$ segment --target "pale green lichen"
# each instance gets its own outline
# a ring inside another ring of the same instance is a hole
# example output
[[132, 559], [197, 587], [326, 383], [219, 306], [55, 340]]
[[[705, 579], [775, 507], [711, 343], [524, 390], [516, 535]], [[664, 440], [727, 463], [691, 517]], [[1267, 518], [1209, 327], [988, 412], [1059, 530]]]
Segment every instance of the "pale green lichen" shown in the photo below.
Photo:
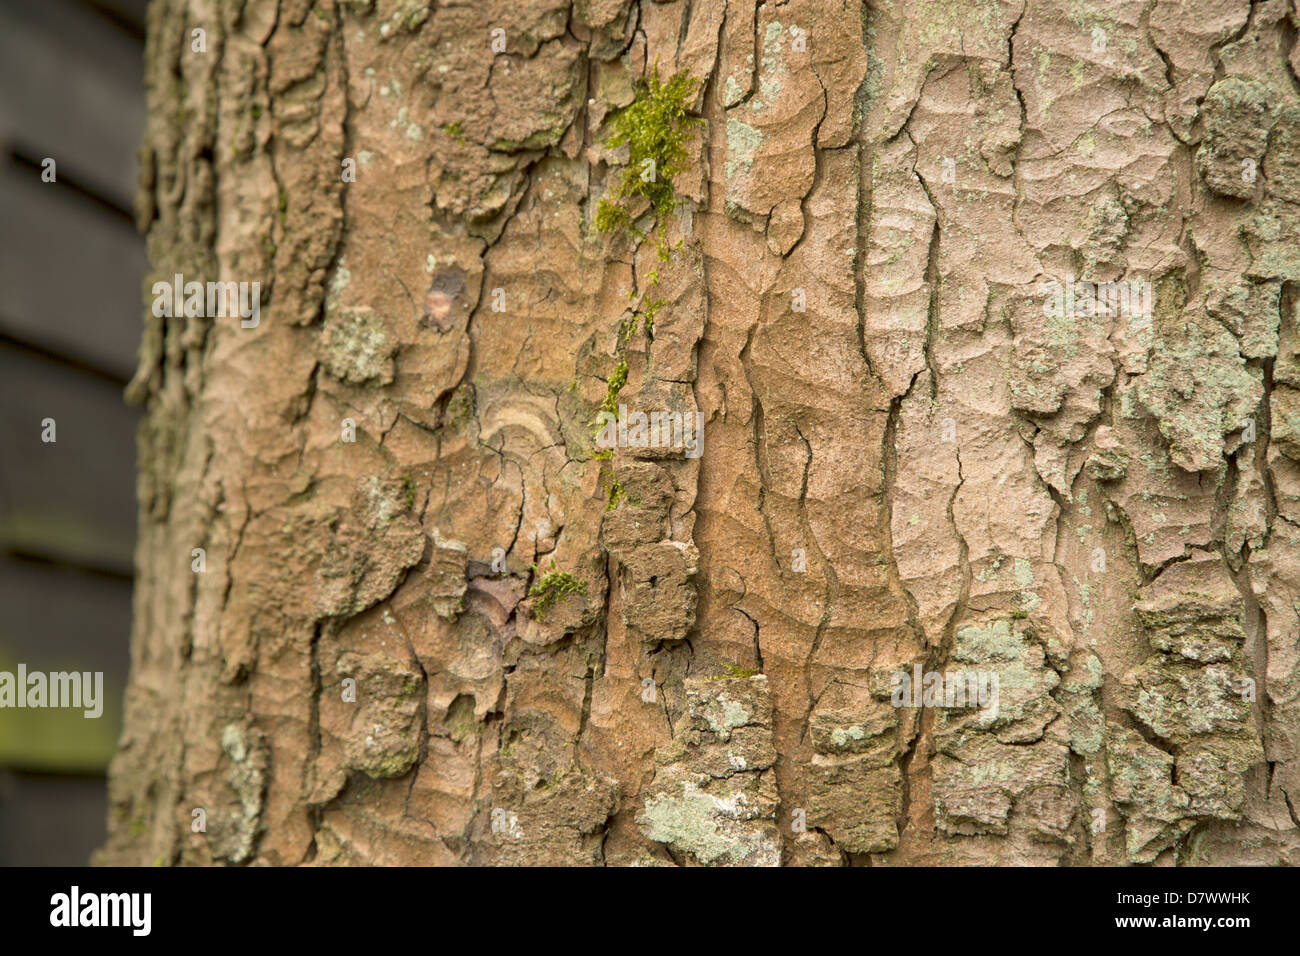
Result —
[[349, 315], [332, 317], [327, 320], [322, 342], [323, 363], [330, 374], [348, 384], [361, 385], [373, 382], [385, 383], [392, 380], [392, 357], [396, 347], [387, 334], [383, 321], [374, 313], [368, 310], [357, 310]]
[[701, 791], [685, 782], [680, 795], [661, 794], [648, 797], [638, 819], [646, 836], [653, 841], [668, 844], [689, 853], [701, 864], [727, 863], [738, 864], [756, 857], [762, 859], [780, 855], [774, 833], [768, 830], [747, 828], [740, 822], [749, 819], [750, 810], [744, 794], [734, 793], [722, 799]]
[[728, 120], [726, 128], [727, 138], [727, 158], [724, 165], [725, 178], [730, 181], [740, 174], [750, 170], [762, 142], [762, 135], [759, 130], [740, 120], [732, 118]]

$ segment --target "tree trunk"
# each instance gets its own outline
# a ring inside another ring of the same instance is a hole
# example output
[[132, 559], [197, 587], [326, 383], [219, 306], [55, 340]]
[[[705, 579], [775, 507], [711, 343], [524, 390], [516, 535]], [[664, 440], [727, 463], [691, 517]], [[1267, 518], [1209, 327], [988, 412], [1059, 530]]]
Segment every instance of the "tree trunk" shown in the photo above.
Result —
[[394, 0], [154, 0], [146, 56], [151, 103], [139, 203], [157, 281], [259, 283], [260, 313], [214, 315], [210, 298], [169, 317], [153, 294], [131, 398], [141, 402], [138, 577], [126, 723], [112, 773], [108, 863], [663, 864], [1300, 863], [1300, 245], [1300, 50], [1291, 0], [1177, 2], [733, 0], [482, 0], [462, 5]]

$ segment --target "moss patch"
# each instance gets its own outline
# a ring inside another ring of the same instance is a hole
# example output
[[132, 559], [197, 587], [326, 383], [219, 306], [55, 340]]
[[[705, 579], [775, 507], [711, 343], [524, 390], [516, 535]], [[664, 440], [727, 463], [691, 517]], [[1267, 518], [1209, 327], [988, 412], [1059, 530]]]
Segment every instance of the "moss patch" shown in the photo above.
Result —
[[[569, 572], [555, 570], [555, 564], [552, 560], [551, 565], [552, 571], [533, 584], [528, 593], [530, 598], [535, 598], [533, 613], [538, 620], [543, 620], [546, 614], [558, 601], [566, 599], [571, 594], [586, 594], [588, 589], [588, 581], [576, 577]], [[538, 568], [534, 565], [533, 570], [535, 574]]]
[[633, 102], [613, 118], [614, 133], [605, 144], [612, 148], [629, 147], [629, 162], [606, 198], [600, 201], [596, 217], [597, 228], [603, 232], [634, 232], [633, 215], [643, 200], [651, 207], [660, 226], [660, 258], [667, 259], [668, 251], [664, 234], [667, 219], [675, 209], [678, 201], [673, 185], [673, 178], [687, 168], [689, 158], [686, 147], [693, 128], [703, 123], [702, 118], [688, 115], [687, 105], [699, 87], [699, 82], [684, 71], [662, 81], [656, 62], [647, 80], [640, 84]]

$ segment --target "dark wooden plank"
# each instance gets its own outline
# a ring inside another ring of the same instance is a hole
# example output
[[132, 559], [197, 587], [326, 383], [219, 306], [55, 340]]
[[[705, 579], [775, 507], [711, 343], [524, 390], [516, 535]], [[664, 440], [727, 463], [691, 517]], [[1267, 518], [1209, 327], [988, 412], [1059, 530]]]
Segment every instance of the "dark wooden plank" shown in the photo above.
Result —
[[80, 0], [81, 5], [89, 8], [107, 17], [142, 43], [145, 33], [146, 17], [149, 0]]
[[15, 673], [20, 662], [30, 671], [102, 674], [99, 718], [87, 718], [84, 712], [48, 709], [0, 709], [0, 766], [79, 772], [105, 769], [120, 730], [120, 705], [127, 672], [131, 603], [130, 580], [47, 563], [3, 557], [0, 562], [0, 636], [0, 669]]
[[0, 866], [83, 866], [88, 864], [90, 854], [102, 844], [106, 836], [107, 793], [104, 779], [91, 776], [71, 777], [0, 771]]
[[[49, 361], [35, 358], [0, 343], [0, 471], [0, 550], [41, 555], [79, 566], [110, 569], [125, 575], [131, 574], [136, 512], [134, 490], [134, 434], [139, 412], [124, 406], [119, 388]], [[41, 442], [41, 421], [46, 418], [55, 419], [57, 442], [49, 444]]]
[[[22, 664], [28, 672], [71, 672], [92, 674], [99, 692], [94, 704], [83, 698], [81, 707], [0, 708], [0, 767], [61, 773], [103, 772], [111, 759], [120, 730], [130, 619], [130, 581], [51, 564], [0, 558], [0, 600], [7, 611], [0, 619], [0, 670], [16, 673]], [[98, 707], [99, 716], [87, 716], [85, 708]]]
[[[83, 697], [76, 701], [79, 706], [7, 707], [0, 710], [0, 768], [60, 773], [103, 773], [111, 761], [121, 729], [122, 713], [122, 687], [92, 673], [93, 683], [89, 698]], [[75, 669], [71, 661], [56, 667], [41, 661], [22, 661], [0, 655], [0, 669], [13, 674], [68, 672]]]
[[41, 181], [35, 172], [7, 165], [0, 169], [0, 242], [0, 286], [6, 293], [0, 304], [0, 332], [106, 370], [125, 381], [133, 374], [145, 307], [143, 285], [148, 266], [142, 238], [128, 225], [69, 191]]
[[89, 184], [123, 208], [132, 209], [136, 178], [136, 151], [144, 128], [143, 51], [139, 42], [95, 12], [71, 0], [44, 0], [0, 5], [0, 90], [0, 139], [9, 149], [18, 146], [38, 160], [49, 155], [76, 180]]
[[130, 578], [94, 573], [67, 566], [0, 556], [0, 605], [5, 611], [0, 617], [0, 655], [44, 669], [72, 669], [104, 672], [106, 682], [118, 687], [124, 686], [127, 673], [132, 591]]

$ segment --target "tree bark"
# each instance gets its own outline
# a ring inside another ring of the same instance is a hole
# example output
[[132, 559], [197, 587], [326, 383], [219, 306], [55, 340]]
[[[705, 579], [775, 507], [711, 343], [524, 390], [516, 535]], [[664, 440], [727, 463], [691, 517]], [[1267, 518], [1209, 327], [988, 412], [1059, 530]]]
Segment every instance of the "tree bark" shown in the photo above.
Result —
[[[147, 315], [139, 369], [127, 395], [148, 408], [139, 437], [140, 526], [130, 687], [112, 791], [106, 863], [726, 865], [1300, 863], [1300, 285], [1300, 49], [1292, 0], [1176, 2], [731, 0], [483, 0], [461, 5], [393, 0], [154, 0], [147, 50], [150, 113], [138, 206], [157, 280], [260, 282], [261, 318]], [[629, 107], [652, 103], [655, 74], [700, 81], [685, 97], [687, 168], [665, 172], [671, 216], [631, 177], [630, 226], [607, 231], [598, 213], [640, 155], [613, 137]], [[996, 690], [996, 705], [925, 695], [935, 684]], [[644, 437], [636, 413], [669, 413], [681, 434]], [[594, 425], [603, 406], [627, 426], [606, 450]]]

